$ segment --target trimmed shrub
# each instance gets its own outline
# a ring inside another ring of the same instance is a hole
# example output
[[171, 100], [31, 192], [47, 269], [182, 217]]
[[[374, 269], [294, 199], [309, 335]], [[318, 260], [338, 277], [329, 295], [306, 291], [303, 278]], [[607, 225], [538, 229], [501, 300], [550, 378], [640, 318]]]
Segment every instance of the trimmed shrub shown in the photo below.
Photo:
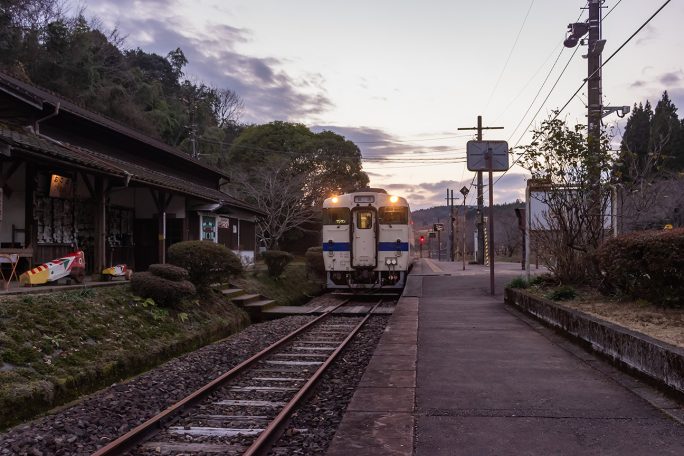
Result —
[[573, 287], [569, 286], [561, 286], [548, 294], [547, 297], [552, 300], [557, 301], [569, 300], [573, 299], [577, 296], [577, 292]]
[[148, 271], [155, 276], [167, 279], [173, 281], [177, 281], [188, 280], [189, 274], [187, 270], [181, 267], [169, 264], [153, 264], [149, 266]]
[[185, 298], [192, 296], [196, 294], [195, 286], [190, 282], [186, 280], [178, 281], [174, 281], [153, 275], [151, 272], [139, 272], [133, 274], [130, 282], [133, 293], [143, 298], [152, 298], [159, 306], [173, 306]]
[[320, 276], [324, 276], [325, 272], [324, 260], [322, 246], [312, 247], [308, 248], [305, 254], [305, 257], [308, 270]]
[[268, 269], [269, 276], [276, 278], [280, 277], [289, 263], [294, 259], [293, 255], [287, 252], [275, 250], [268, 250], [261, 253]]
[[523, 289], [528, 288], [529, 285], [527, 281], [524, 277], [520, 276], [511, 280], [507, 285], [507, 287], [517, 289]]
[[596, 255], [606, 290], [620, 292], [635, 299], [643, 299], [657, 305], [674, 307], [684, 305], [684, 227], [672, 230], [635, 232], [619, 236], [606, 241], [597, 251]]
[[231, 275], [238, 275], [242, 273], [242, 264], [238, 256], [224, 245], [206, 241], [186, 241], [174, 244], [168, 249], [168, 262], [186, 269], [189, 274], [189, 279], [198, 289], [204, 289], [215, 283], [227, 282]]

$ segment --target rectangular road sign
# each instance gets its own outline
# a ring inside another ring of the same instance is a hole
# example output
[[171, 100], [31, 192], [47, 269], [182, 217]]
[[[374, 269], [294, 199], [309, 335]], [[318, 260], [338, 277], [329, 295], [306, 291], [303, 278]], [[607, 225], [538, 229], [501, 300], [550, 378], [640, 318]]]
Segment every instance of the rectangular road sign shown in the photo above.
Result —
[[488, 156], [491, 156], [492, 171], [506, 171], [509, 167], [509, 154], [508, 143], [505, 141], [467, 141], [467, 167], [469, 171], [489, 171]]
[[437, 223], [433, 225], [433, 230], [436, 232], [443, 231], [444, 229], [444, 224], [442, 223]]

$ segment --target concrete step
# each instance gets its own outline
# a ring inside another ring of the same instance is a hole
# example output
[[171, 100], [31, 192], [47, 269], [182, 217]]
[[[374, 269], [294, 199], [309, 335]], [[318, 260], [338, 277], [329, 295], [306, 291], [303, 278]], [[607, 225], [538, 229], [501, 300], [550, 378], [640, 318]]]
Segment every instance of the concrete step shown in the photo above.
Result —
[[276, 301], [267, 299], [260, 299], [262, 300], [253, 301], [248, 303], [244, 305], [244, 308], [259, 309], [262, 311], [273, 307], [276, 305]]
[[239, 306], [244, 306], [248, 304], [262, 299], [262, 296], [259, 294], [242, 294], [232, 298], [232, 302]]
[[221, 290], [222, 294], [230, 299], [232, 299], [239, 296], [244, 294], [244, 290], [237, 288], [230, 288]]

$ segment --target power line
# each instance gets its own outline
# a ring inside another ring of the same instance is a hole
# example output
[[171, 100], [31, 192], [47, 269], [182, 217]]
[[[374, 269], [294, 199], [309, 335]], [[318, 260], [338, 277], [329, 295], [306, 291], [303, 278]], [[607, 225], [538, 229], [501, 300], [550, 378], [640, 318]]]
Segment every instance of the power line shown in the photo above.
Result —
[[616, 4], [603, 16], [602, 21], [606, 19], [612, 12], [622, 1], [623, 0], [618, 0]]
[[591, 74], [584, 80], [580, 86], [560, 110], [556, 114], [553, 119], [553, 120], [557, 119], [560, 114], [570, 103], [577, 95], [591, 78], [597, 73], [619, 52], [658, 14], [671, 2], [671, 0], [667, 0], [626, 40]]
[[529, 6], [520, 28], [517, 34], [513, 44], [510, 50], [505, 63], [498, 77], [494, 87], [491, 92], [485, 107], [484, 111], [486, 111], [498, 87], [500, 82], [513, 54], [525, 25], [528, 18], [531, 10], [536, 0], [532, 0]]
[[409, 138], [401, 139], [392, 139], [369, 141], [351, 141], [357, 144], [367, 144], [404, 143], [408, 143], [425, 141], [442, 140], [460, 138], [473, 136], [470, 134], [462, 134], [460, 135], [456, 135], [441, 137], [425, 138], [407, 139]]
[[[672, 1], [670, 0], [666, 0], [635, 32], [628, 38], [590, 75], [584, 80], [580, 86], [564, 105], [560, 110], [558, 110], [552, 120], [556, 120], [562, 112], [578, 94], [586, 84], [588, 80], [596, 74], [618, 53], [656, 16]], [[518, 156], [509, 169], [517, 163], [522, 158], [522, 154]], [[505, 175], [508, 169], [497, 178], [496, 183]], [[612, 11], [619, 4], [621, 0], [619, 0], [617, 4], [610, 10]], [[522, 135], [520, 138], [514, 147], [519, 143], [522, 138]]]

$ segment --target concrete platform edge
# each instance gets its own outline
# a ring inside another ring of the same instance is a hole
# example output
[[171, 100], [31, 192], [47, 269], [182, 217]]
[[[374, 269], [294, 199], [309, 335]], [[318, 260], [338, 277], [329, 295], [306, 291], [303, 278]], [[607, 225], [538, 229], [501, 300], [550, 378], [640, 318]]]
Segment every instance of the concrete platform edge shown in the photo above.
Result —
[[647, 377], [678, 395], [684, 395], [684, 350], [583, 313], [534, 296], [524, 291], [507, 288], [505, 292], [505, 302], [543, 322], [591, 345], [593, 350], [606, 356], [612, 360]]

